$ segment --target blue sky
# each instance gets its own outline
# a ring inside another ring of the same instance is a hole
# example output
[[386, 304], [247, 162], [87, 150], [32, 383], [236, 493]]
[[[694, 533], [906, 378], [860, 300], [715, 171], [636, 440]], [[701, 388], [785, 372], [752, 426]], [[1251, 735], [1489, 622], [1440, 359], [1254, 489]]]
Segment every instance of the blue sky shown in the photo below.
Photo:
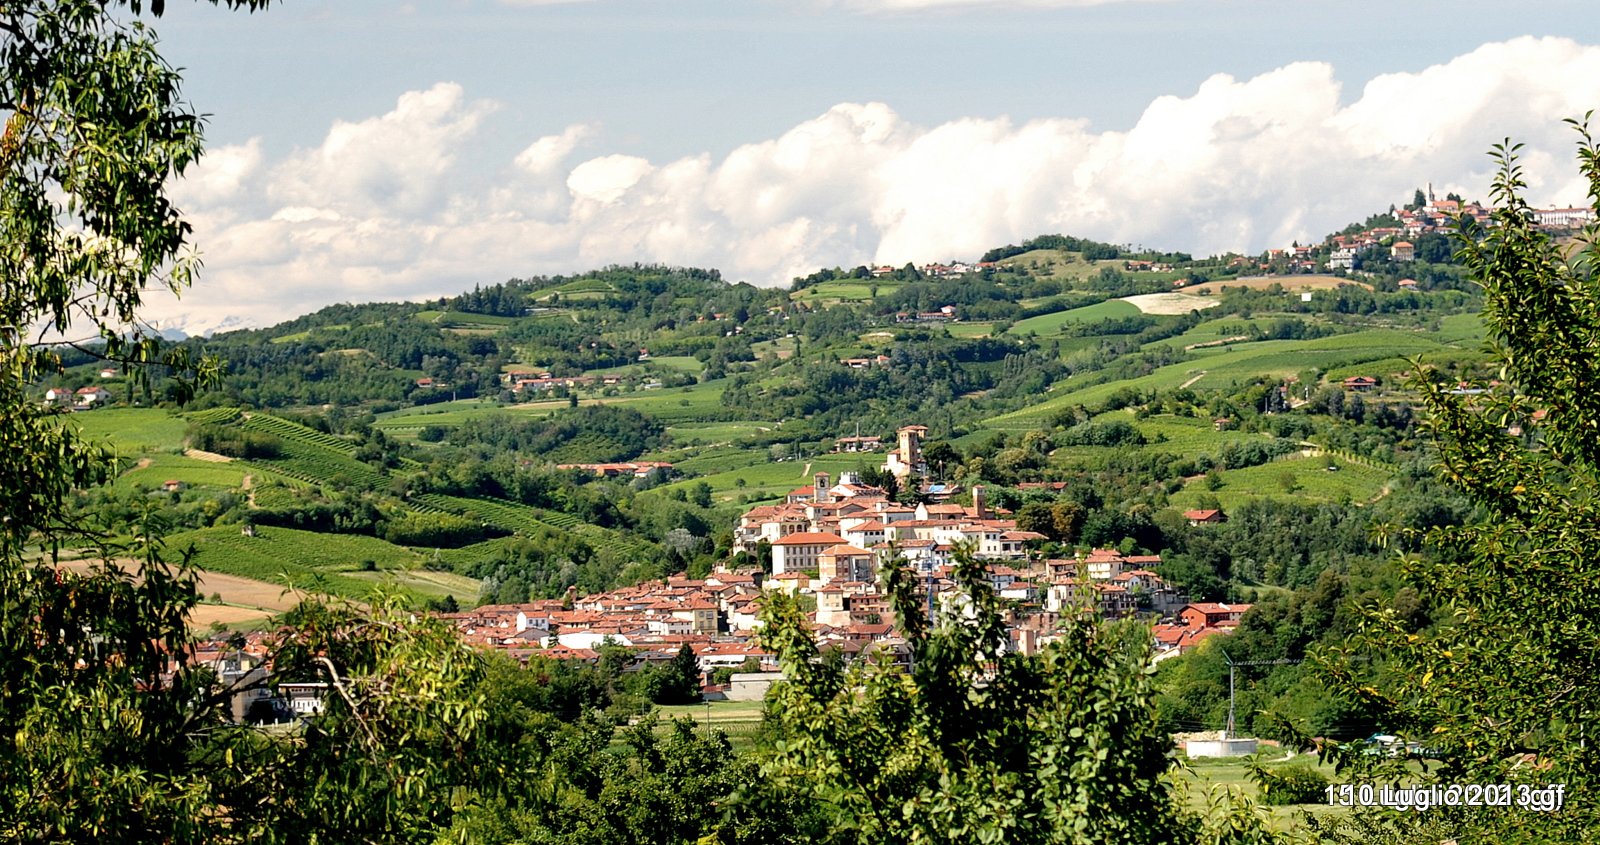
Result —
[[989, 246], [1052, 231], [1194, 251], [1255, 250], [1321, 234], [1398, 201], [1423, 182], [1480, 196], [1486, 184], [1488, 144], [1509, 134], [1530, 141], [1537, 202], [1580, 203], [1563, 119], [1600, 105], [1600, 20], [1585, 3], [1197, 1], [1076, 3], [1065, 0], [578, 0], [563, 3], [346, 1], [337, 3], [288, 2], [252, 16], [181, 4], [156, 23], [168, 58], [186, 69], [188, 97], [210, 117], [210, 154], [178, 191], [196, 226], [207, 274], [182, 302], [157, 305], [160, 316], [193, 329], [239, 320], [262, 324], [332, 301], [432, 297], [483, 282], [643, 259], [721, 267], [729, 277], [773, 285], [820, 265], [967, 259]]

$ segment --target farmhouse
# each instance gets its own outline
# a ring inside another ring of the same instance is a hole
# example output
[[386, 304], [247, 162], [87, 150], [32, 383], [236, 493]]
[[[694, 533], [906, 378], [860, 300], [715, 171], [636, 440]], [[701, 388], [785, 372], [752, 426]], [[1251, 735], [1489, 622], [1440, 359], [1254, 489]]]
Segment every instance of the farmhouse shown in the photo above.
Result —
[[860, 452], [879, 451], [882, 447], [882, 437], [873, 435], [869, 436], [858, 435], [839, 438], [836, 442], [834, 451], [851, 453]]
[[636, 461], [632, 462], [608, 463], [590, 463], [558, 464], [557, 468], [563, 470], [582, 470], [591, 472], [602, 477], [626, 477], [643, 478], [658, 470], [670, 473], [673, 465], [669, 462], [649, 461]]
[[75, 403], [78, 408], [89, 408], [107, 403], [112, 396], [105, 388], [97, 386], [79, 388], [75, 393]]

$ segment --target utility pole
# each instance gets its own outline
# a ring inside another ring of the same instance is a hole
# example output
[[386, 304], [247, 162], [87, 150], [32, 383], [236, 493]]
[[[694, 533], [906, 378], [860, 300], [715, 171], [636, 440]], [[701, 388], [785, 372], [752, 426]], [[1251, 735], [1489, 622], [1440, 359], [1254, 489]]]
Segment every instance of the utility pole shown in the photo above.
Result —
[[1234, 662], [1225, 650], [1219, 649], [1229, 669], [1229, 704], [1225, 730], [1222, 739], [1232, 738], [1235, 732], [1235, 670], [1237, 666], [1278, 665], [1297, 664], [1304, 661], [1296, 659], [1284, 659]]

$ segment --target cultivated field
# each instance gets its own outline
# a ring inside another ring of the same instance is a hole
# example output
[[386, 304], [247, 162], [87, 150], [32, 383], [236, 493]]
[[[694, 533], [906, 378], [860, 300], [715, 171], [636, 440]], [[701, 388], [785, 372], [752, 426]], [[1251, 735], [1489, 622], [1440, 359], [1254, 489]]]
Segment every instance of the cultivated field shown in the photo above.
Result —
[[1335, 289], [1342, 285], [1351, 284], [1371, 290], [1370, 284], [1347, 278], [1319, 274], [1315, 275], [1265, 276], [1240, 277], [1233, 279], [1224, 279], [1191, 286], [1184, 290], [1199, 293], [1219, 294], [1224, 288], [1238, 287], [1256, 290], [1268, 289], [1274, 285], [1279, 285], [1286, 291], [1323, 290]]
[[1080, 323], [1115, 318], [1137, 316], [1140, 312], [1139, 308], [1126, 302], [1115, 300], [1110, 300], [1091, 305], [1042, 315], [1018, 321], [1011, 328], [1007, 333], [1017, 335], [1024, 335], [1031, 332], [1043, 336], [1058, 333], [1066, 323]]
[[70, 418], [70, 423], [77, 425], [88, 438], [109, 442], [121, 455], [160, 450], [176, 450], [182, 447], [184, 435], [188, 425], [185, 420], [163, 409], [128, 408], [109, 408], [73, 414]]

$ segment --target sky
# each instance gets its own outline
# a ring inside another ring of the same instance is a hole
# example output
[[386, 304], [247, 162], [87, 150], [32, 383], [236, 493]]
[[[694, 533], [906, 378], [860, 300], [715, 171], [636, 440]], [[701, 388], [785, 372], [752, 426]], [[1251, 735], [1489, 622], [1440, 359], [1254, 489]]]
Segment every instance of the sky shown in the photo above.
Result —
[[1312, 240], [1409, 199], [1417, 186], [1486, 200], [1495, 142], [1521, 141], [1531, 201], [1540, 206], [1584, 204], [1568, 119], [1600, 106], [1600, 20], [1587, 0], [1411, 2], [1260, 0], [286, 0], [261, 13], [224, 12], [206, 4], [174, 4], [153, 24], [169, 62], [184, 69], [186, 96], [207, 118], [208, 153], [173, 189], [206, 263], [199, 282], [179, 300], [151, 298], [156, 325], [190, 331], [274, 323], [331, 303], [432, 298], [512, 278], [571, 273], [632, 261], [718, 268], [730, 280], [780, 286], [822, 267], [975, 259], [988, 248], [1051, 232], [1192, 253], [1251, 252]]

